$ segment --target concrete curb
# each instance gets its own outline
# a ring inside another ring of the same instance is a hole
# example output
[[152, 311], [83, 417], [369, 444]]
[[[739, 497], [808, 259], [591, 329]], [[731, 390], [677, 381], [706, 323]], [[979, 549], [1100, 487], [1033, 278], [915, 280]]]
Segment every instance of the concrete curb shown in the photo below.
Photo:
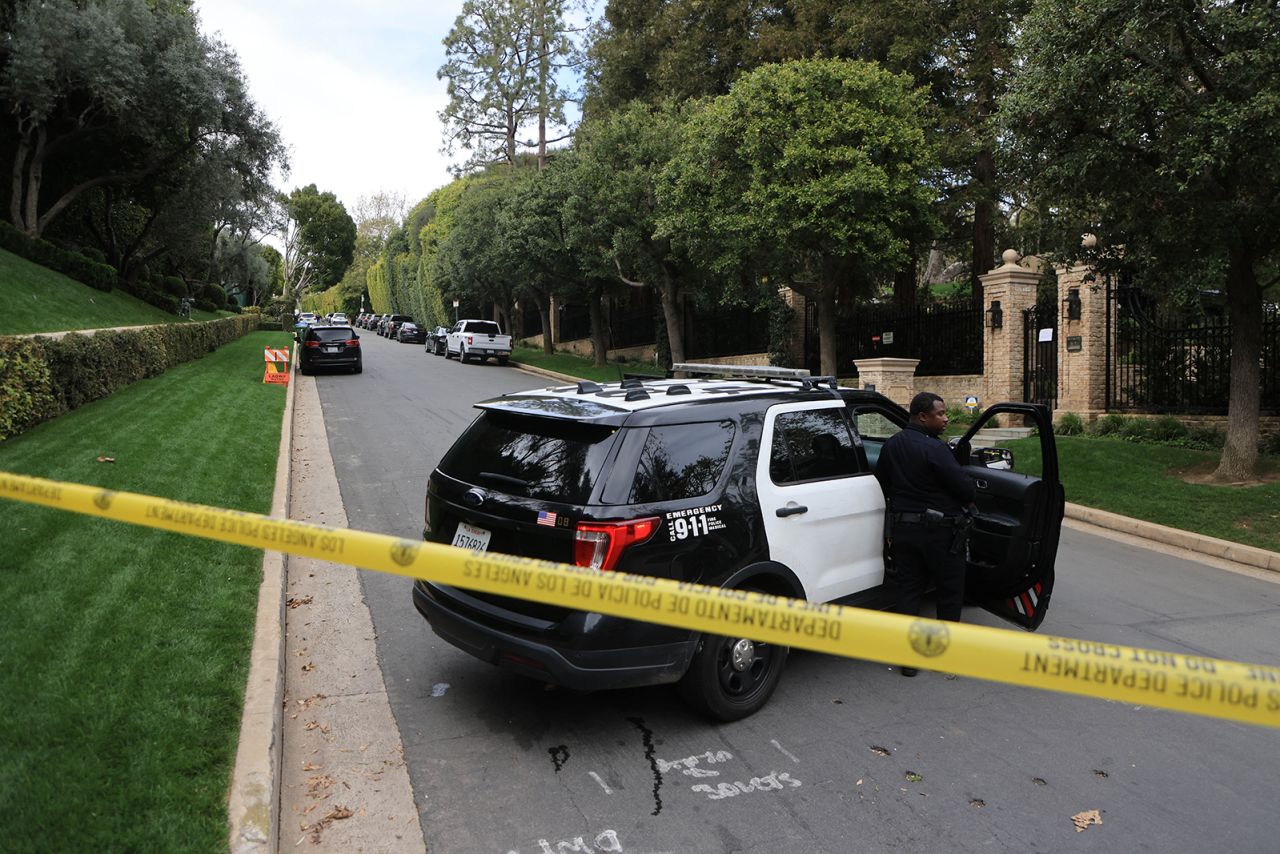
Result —
[[[247, 680], [238, 747], [228, 796], [229, 850], [235, 854], [276, 853], [279, 837], [284, 675], [284, 605], [287, 555], [279, 552], [264, 551], [249, 675]], [[287, 388], [275, 482], [270, 515], [276, 518], [289, 518], [295, 388], [291, 368], [291, 380]]]
[[[1140, 520], [1077, 504], [1067, 503], [1065, 516], [1069, 519], [1163, 544], [1260, 569], [1280, 572], [1280, 553], [1270, 551]], [[581, 378], [558, 373], [520, 363], [512, 362], [512, 366], [530, 373], [575, 385]]]
[[1280, 553], [1156, 524], [1077, 504], [1066, 503], [1066, 518], [1103, 528], [1244, 565], [1280, 573]]

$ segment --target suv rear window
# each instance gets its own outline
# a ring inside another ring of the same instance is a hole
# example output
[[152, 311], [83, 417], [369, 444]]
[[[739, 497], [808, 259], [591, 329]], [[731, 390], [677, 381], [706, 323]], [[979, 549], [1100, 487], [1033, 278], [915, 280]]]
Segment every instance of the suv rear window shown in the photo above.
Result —
[[630, 503], [642, 503], [678, 500], [706, 495], [713, 490], [724, 469], [734, 437], [734, 424], [729, 421], [720, 421], [655, 427], [651, 429], [641, 452], [630, 495]]
[[549, 418], [525, 417], [486, 411], [463, 434], [440, 463], [440, 469], [452, 477], [508, 494], [575, 504], [587, 504], [616, 432], [616, 428]]
[[466, 324], [465, 332], [481, 334], [497, 335], [501, 334], [499, 324], [492, 322], [474, 322]]
[[353, 329], [342, 327], [337, 327], [333, 328], [313, 328], [308, 331], [308, 340], [317, 340], [323, 342], [345, 341], [355, 338]]

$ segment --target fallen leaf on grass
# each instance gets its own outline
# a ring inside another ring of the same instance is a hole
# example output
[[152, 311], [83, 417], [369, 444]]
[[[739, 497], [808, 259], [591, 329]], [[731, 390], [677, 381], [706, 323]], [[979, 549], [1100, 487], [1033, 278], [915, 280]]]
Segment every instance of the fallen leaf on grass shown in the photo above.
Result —
[[102, 456], [98, 456], [96, 459], [97, 462], [104, 463], [114, 463], [116, 460], [112, 457]]
[[1103, 824], [1099, 810], [1095, 810], [1083, 811], [1072, 816], [1072, 821], [1074, 824], [1077, 832], [1081, 832], [1091, 825], [1099, 825]]

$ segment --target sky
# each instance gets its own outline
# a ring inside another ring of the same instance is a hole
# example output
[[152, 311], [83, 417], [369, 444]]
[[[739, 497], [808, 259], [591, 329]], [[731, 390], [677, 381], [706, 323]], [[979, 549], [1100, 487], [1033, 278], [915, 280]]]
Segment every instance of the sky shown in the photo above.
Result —
[[447, 104], [446, 82], [435, 77], [444, 60], [443, 41], [461, 10], [463, 0], [370, 0], [343, 2], [336, 0], [196, 0], [203, 32], [218, 36], [236, 51], [255, 102], [278, 128], [290, 150], [291, 174], [278, 180], [285, 191], [314, 182], [321, 191], [332, 191], [352, 213], [359, 197], [385, 191], [403, 194], [408, 207], [450, 180], [450, 159], [441, 153], [443, 133], [437, 114]]

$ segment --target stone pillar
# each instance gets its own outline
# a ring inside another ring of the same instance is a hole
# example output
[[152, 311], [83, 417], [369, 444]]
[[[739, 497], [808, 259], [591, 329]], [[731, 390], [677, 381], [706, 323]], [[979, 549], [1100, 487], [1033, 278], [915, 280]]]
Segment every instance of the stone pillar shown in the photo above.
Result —
[[[984, 380], [986, 399], [979, 402], [982, 408], [998, 402], [1023, 400], [1023, 377], [1026, 333], [1022, 312], [1035, 306], [1037, 285], [1041, 278], [1040, 273], [1019, 264], [1019, 254], [1010, 248], [1002, 254], [1003, 265], [980, 277], [985, 303], [983, 307], [984, 333]], [[991, 308], [998, 300], [1002, 317], [1001, 328], [992, 328]]]
[[[1090, 265], [1057, 267], [1058, 287], [1059, 331], [1057, 408], [1054, 413], [1055, 420], [1066, 412], [1074, 412], [1090, 424], [1105, 411], [1106, 331], [1107, 294], [1104, 283]], [[1077, 297], [1079, 301], [1079, 318], [1072, 321], [1070, 306]]]
[[868, 388], [874, 386], [874, 390], [906, 408], [915, 393], [915, 372], [920, 360], [916, 359], [894, 358], [885, 357], [853, 360], [858, 373], [858, 380], [860, 388]]
[[788, 328], [789, 346], [786, 355], [785, 367], [804, 367], [806, 322], [806, 299], [803, 295], [789, 287], [780, 287], [778, 293], [793, 311]]

